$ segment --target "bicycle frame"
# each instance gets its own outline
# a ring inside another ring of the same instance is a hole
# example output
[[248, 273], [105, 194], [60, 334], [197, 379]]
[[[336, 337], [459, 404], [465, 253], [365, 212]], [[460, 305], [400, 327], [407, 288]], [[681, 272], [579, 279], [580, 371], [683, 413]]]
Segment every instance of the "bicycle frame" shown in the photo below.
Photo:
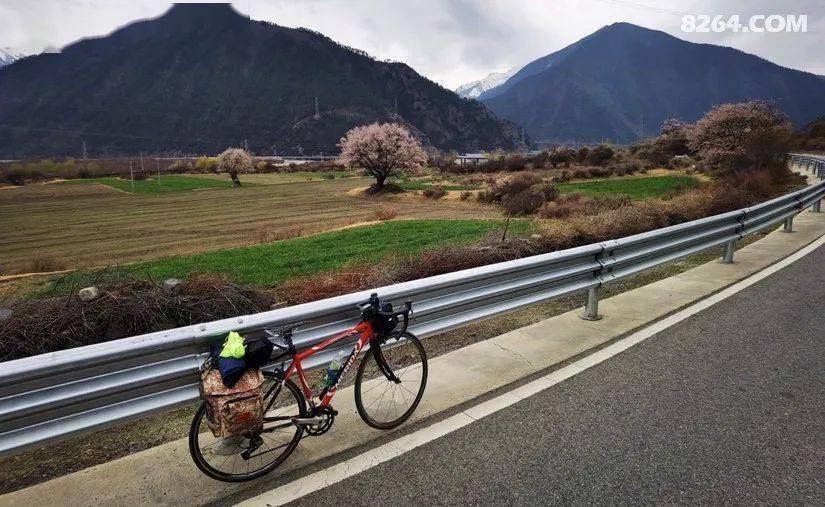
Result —
[[363, 348], [374, 336], [374, 331], [371, 324], [367, 321], [362, 321], [357, 325], [342, 332], [307, 350], [293, 356], [292, 361], [284, 375], [281, 386], [296, 372], [299, 379], [299, 384], [308, 402], [313, 405], [313, 394], [307, 382], [301, 362], [314, 354], [347, 337], [358, 334], [359, 336], [350, 355], [342, 366], [334, 385], [325, 390], [319, 406], [324, 407], [329, 405], [341, 380], [355, 361]]

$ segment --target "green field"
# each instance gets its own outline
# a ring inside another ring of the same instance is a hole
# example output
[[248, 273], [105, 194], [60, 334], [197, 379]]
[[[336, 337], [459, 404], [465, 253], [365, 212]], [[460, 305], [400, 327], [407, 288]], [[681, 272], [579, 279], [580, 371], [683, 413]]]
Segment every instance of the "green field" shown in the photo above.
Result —
[[[185, 279], [189, 274], [204, 273], [221, 273], [237, 283], [261, 285], [275, 285], [291, 277], [338, 269], [348, 263], [356, 264], [379, 261], [390, 254], [410, 255], [435, 245], [469, 243], [480, 238], [490, 231], [502, 229], [504, 222], [495, 220], [399, 220], [375, 225], [352, 228], [254, 246], [219, 250], [190, 255], [177, 256], [123, 266], [123, 270], [138, 277], [160, 280], [172, 277]], [[61, 292], [61, 286], [74, 286], [82, 284], [82, 277], [96, 278], [96, 272], [80, 272], [66, 277], [51, 289]], [[532, 227], [529, 221], [511, 221], [509, 231], [513, 234], [524, 234]]]
[[232, 186], [228, 176], [224, 176], [224, 179], [208, 178], [180, 175], [162, 175], [159, 182], [157, 175], [143, 180], [137, 180], [133, 182], [131, 180], [114, 177], [96, 178], [64, 181], [59, 184], [86, 184], [95, 183], [108, 186], [124, 192], [139, 194], [152, 194], [187, 191], [199, 189], [220, 188], [228, 188]]
[[674, 191], [682, 189], [695, 187], [699, 185], [699, 181], [695, 177], [670, 175], [664, 176], [603, 180], [561, 183], [556, 185], [562, 193], [577, 193], [589, 196], [608, 194], [618, 194], [625, 195], [633, 199], [638, 200], [662, 196]]
[[441, 184], [426, 181], [414, 180], [407, 180], [405, 181], [398, 181], [397, 184], [406, 191], [420, 191], [432, 187], [439, 186], [447, 191], [470, 190], [476, 190], [482, 188], [477, 185], [463, 185]]

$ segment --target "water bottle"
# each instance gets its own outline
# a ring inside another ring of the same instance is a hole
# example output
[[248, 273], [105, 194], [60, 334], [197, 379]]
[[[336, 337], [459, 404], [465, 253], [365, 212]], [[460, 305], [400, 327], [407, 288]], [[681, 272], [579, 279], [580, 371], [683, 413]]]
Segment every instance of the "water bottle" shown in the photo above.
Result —
[[326, 370], [325, 375], [323, 379], [323, 384], [327, 387], [332, 387], [338, 379], [338, 373], [342, 366], [344, 354], [344, 351], [339, 351], [337, 357], [331, 361]]

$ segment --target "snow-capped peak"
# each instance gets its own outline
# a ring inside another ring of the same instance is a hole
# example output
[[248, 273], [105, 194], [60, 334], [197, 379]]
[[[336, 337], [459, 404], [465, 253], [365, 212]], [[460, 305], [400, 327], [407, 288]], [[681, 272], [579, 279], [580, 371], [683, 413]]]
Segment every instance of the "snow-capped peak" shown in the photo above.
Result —
[[502, 84], [515, 74], [518, 68], [513, 68], [505, 72], [494, 72], [482, 79], [464, 84], [458, 87], [455, 91], [459, 96], [466, 98], [476, 98], [481, 94]]
[[9, 48], [0, 48], [0, 67], [6, 66], [23, 57], [24, 55], [13, 51]]

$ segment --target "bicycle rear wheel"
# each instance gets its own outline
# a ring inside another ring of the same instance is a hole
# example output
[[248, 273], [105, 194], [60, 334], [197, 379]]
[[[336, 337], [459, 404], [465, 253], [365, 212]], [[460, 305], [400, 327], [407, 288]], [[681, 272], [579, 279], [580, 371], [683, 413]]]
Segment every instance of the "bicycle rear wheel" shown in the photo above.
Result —
[[409, 332], [391, 334], [387, 340], [378, 347], [370, 347], [359, 366], [355, 381], [355, 403], [359, 414], [368, 426], [380, 429], [390, 429], [398, 426], [408, 419], [417, 407], [423, 395], [427, 378], [427, 360], [426, 353], [419, 339]]
[[189, 434], [189, 443], [190, 453], [197, 467], [204, 473], [214, 479], [227, 482], [240, 482], [255, 479], [275, 469], [293, 452], [301, 438], [303, 430], [290, 421], [295, 417], [307, 417], [307, 412], [305, 397], [292, 381], [288, 379], [282, 386], [280, 378], [269, 372], [263, 372], [264, 376], [263, 392], [264, 422], [263, 430], [254, 434], [236, 436], [222, 439], [214, 437], [207, 425], [205, 403], [201, 404], [193, 419]]

